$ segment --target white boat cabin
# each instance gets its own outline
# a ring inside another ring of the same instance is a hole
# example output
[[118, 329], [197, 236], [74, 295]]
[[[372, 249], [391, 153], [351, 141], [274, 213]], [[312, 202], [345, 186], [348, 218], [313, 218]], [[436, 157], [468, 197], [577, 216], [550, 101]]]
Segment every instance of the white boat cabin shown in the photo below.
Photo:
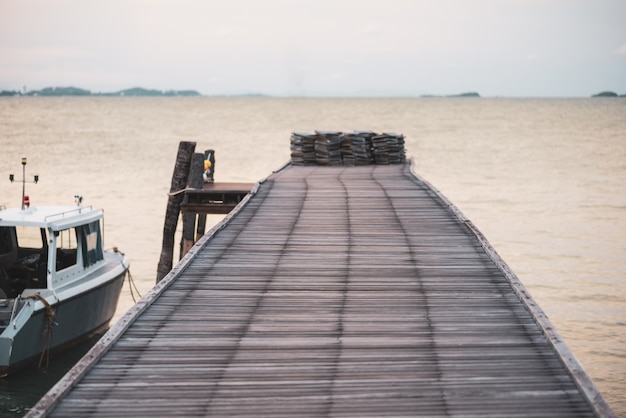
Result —
[[102, 233], [102, 211], [80, 206], [72, 206], [66, 207], [53, 206], [49, 207], [32, 207], [24, 210], [16, 209], [0, 209], [0, 299], [14, 298], [27, 289], [49, 289], [54, 291], [85, 278], [88, 270], [96, 268], [104, 262], [104, 255]]

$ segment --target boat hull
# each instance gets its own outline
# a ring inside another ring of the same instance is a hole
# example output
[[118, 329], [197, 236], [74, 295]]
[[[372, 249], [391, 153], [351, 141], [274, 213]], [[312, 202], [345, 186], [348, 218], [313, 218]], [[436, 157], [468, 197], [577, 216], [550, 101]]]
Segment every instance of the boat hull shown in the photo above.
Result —
[[[49, 326], [49, 314], [45, 307], [32, 312], [27, 322], [11, 335], [5, 332], [0, 337], [0, 376], [7, 375], [15, 370], [38, 362], [44, 351], [55, 352], [75, 344], [87, 338], [100, 330], [107, 327], [115, 312], [126, 273], [126, 270], [98, 286], [76, 296], [50, 306], [54, 312], [53, 323]], [[34, 305], [34, 300], [27, 302]]]

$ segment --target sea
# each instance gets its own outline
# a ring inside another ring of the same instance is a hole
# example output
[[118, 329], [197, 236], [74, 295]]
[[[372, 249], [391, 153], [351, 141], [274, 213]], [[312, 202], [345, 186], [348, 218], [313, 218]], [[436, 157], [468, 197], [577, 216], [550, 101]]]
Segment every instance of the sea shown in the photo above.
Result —
[[[83, 196], [83, 204], [105, 209], [105, 247], [117, 247], [130, 259], [133, 282], [142, 295], [154, 285], [162, 241], [164, 216], [179, 141], [195, 141], [197, 151], [216, 150], [215, 178], [217, 182], [257, 182], [290, 160], [290, 137], [292, 132], [372, 130], [405, 134], [407, 156], [413, 160], [415, 171], [439, 189], [479, 228], [537, 301], [616, 414], [626, 417], [626, 178], [626, 98], [397, 98], [131, 97], [0, 97], [0, 205], [17, 206], [21, 205], [23, 167], [20, 160], [26, 156], [25, 179], [30, 182], [38, 174], [38, 183], [25, 183], [31, 205], [73, 204], [76, 195]], [[0, 416], [22, 416], [69, 368], [89, 347], [90, 341], [64, 357], [52, 359], [49, 368], [33, 368], [0, 380]], [[126, 283], [114, 320], [119, 319], [135, 302]], [[215, 224], [223, 217], [211, 214], [208, 224]]]

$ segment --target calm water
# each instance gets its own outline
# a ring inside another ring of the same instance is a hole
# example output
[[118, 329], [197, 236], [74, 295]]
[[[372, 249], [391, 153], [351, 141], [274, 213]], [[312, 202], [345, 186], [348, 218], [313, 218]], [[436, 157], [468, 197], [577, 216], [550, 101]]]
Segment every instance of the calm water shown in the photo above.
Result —
[[[289, 135], [293, 131], [372, 129], [406, 134], [407, 152], [415, 160], [416, 170], [452, 200], [483, 232], [542, 307], [616, 413], [626, 417], [626, 271], [626, 99], [277, 99], [251, 98], [1, 98], [0, 103], [0, 205], [20, 205], [21, 185], [8, 182], [10, 172], [21, 180], [21, 157], [28, 157], [27, 175], [40, 174], [40, 184], [26, 186], [32, 204], [73, 203], [74, 194], [83, 194], [85, 204], [106, 209], [105, 245], [118, 247], [129, 256], [133, 278], [143, 294], [153, 286], [160, 252], [163, 218], [179, 140], [197, 141], [199, 150], [216, 149], [216, 180], [256, 182], [289, 160]], [[63, 366], [56, 371], [36, 371], [0, 381], [0, 414], [21, 414], [55, 382], [47, 376], [64, 373]], [[134, 304], [126, 287], [116, 317]]]

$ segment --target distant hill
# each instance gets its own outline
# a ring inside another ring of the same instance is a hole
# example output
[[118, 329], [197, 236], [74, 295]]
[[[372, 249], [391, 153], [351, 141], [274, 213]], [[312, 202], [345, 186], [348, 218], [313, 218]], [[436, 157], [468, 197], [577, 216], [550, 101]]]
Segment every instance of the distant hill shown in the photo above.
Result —
[[170, 97], [175, 96], [200, 96], [199, 92], [192, 90], [163, 90], [147, 89], [139, 87], [135, 87], [114, 93], [105, 93], [99, 94], [105, 96], [153, 96], [166, 96]]
[[17, 91], [4, 91], [0, 92], [0, 96], [17, 96], [21, 95], [30, 96], [127, 96], [136, 97], [140, 96], [161, 97], [199, 96], [202, 95], [194, 90], [160, 90], [148, 89], [137, 87], [110, 93], [94, 93], [88, 90], [75, 87], [47, 87], [40, 90], [34, 90], [24, 93]]
[[422, 95], [421, 97], [427, 98], [430, 97], [438, 97], [455, 98], [459, 98], [472, 97], [479, 98], [481, 97], [479, 93], [475, 92], [465, 92], [467, 93], [463, 93], [454, 95], [447, 95], [443, 96], [439, 95]]
[[592, 95], [592, 97], [619, 97], [617, 93], [610, 91], [605, 91]]
[[75, 87], [48, 87], [43, 89], [35, 92], [37, 94], [29, 94], [27, 95], [50, 96], [89, 96], [93, 94], [88, 90], [83, 89]]

